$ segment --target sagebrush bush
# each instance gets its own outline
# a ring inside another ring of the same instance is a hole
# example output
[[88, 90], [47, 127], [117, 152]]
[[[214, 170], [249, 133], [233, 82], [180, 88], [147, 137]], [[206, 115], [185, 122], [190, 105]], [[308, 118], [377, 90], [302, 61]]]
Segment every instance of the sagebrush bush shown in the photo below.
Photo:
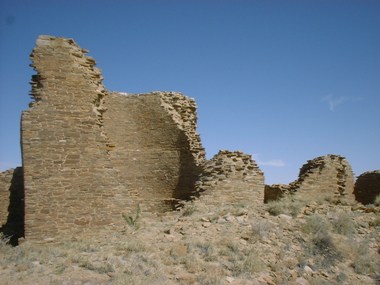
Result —
[[280, 214], [286, 214], [290, 215], [294, 217], [298, 215], [301, 211], [301, 209], [305, 206], [305, 202], [303, 200], [295, 198], [293, 195], [286, 195], [286, 196], [277, 200], [270, 201], [267, 205], [267, 209], [270, 214], [276, 216]]
[[332, 222], [331, 221], [334, 231], [340, 234], [348, 236], [352, 235], [355, 231], [355, 224], [352, 219], [352, 217], [349, 213], [343, 212], [339, 212], [341, 213], [337, 213], [337, 215], [333, 217]]
[[267, 237], [273, 227], [273, 225], [266, 220], [262, 220], [252, 223], [252, 231], [253, 237], [260, 240]]
[[332, 238], [330, 232], [331, 225], [325, 218], [317, 214], [315, 214], [307, 218], [306, 222], [303, 227], [303, 232], [310, 234], [310, 239], [307, 245], [307, 249], [310, 254], [318, 258], [316, 261], [324, 268], [327, 268], [333, 265], [342, 258], [340, 253], [335, 246]]

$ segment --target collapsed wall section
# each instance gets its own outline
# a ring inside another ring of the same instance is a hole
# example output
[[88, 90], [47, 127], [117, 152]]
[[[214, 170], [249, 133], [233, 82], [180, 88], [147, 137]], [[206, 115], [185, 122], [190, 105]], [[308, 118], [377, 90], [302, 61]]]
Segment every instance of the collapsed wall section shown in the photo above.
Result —
[[205, 163], [202, 173], [197, 184], [197, 190], [200, 194], [200, 202], [209, 205], [218, 206], [228, 204], [234, 205], [239, 204], [253, 206], [262, 204], [264, 199], [264, 175], [250, 155], [237, 151], [230, 151], [222, 150], [210, 160]]
[[354, 178], [352, 169], [347, 159], [341, 156], [330, 154], [331, 155], [321, 156], [308, 161], [301, 167], [298, 179], [288, 185], [272, 185], [266, 187], [265, 201], [275, 200], [286, 194], [295, 194], [300, 197], [304, 197], [307, 199], [319, 199], [324, 198], [328, 200], [344, 202], [353, 202], [354, 200], [353, 194], [354, 184]]

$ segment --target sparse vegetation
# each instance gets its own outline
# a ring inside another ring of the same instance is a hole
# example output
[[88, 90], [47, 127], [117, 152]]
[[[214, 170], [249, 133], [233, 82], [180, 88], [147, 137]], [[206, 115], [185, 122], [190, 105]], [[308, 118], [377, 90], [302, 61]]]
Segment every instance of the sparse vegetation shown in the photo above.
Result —
[[343, 235], [350, 236], [355, 232], [355, 225], [350, 214], [346, 212], [339, 212], [334, 216], [332, 220], [332, 224], [334, 231], [338, 233]]
[[301, 212], [301, 209], [305, 206], [305, 202], [297, 198], [292, 195], [288, 195], [278, 200], [270, 201], [267, 205], [267, 209], [269, 213], [275, 216], [279, 215], [280, 214], [285, 214], [290, 215], [294, 217]]
[[182, 212], [182, 216], [184, 216], [184, 217], [193, 215], [196, 210], [197, 210], [195, 205], [191, 203], [191, 204], [184, 205], [186, 206], [184, 207]]
[[140, 225], [139, 226], [139, 222], [141, 211], [140, 205], [138, 205], [136, 210], [135, 217], [129, 216], [131, 215], [122, 214], [123, 217], [127, 224], [131, 227], [135, 229], [138, 229]]
[[[249, 284], [253, 280], [268, 280], [269, 284], [294, 284], [297, 278], [304, 278], [311, 284], [374, 284], [380, 267], [376, 245], [378, 241], [377, 214], [361, 212], [352, 213], [347, 211], [348, 207], [314, 203], [318, 209], [309, 216], [301, 211], [293, 219], [273, 216], [267, 213], [268, 209], [264, 204], [261, 209], [228, 205], [212, 208], [191, 202], [185, 205], [181, 211], [169, 213], [154, 219], [144, 216], [144, 226], [135, 231], [105, 232], [94, 238], [67, 240], [56, 243], [40, 245], [26, 242], [16, 247], [9, 246], [4, 235], [0, 239], [0, 272], [3, 284], [30, 284], [37, 280], [39, 284], [63, 284], [64, 280], [73, 280], [73, 284], [105, 284], [110, 285], [133, 284]], [[141, 211], [137, 209], [135, 214], [131, 215], [129, 227], [135, 228], [139, 221]], [[282, 205], [279, 211], [286, 214], [289, 208]]]

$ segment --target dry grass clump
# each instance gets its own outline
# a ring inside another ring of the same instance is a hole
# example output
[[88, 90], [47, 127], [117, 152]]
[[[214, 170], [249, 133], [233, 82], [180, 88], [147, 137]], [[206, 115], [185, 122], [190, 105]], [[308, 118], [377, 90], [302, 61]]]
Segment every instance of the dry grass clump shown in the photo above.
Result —
[[335, 215], [334, 215], [331, 222], [334, 231], [339, 234], [347, 236], [351, 236], [355, 231], [356, 230], [356, 226], [352, 218], [352, 215], [346, 212], [340, 212]]
[[267, 209], [270, 214], [276, 216], [281, 214], [285, 214], [290, 215], [294, 217], [297, 216], [305, 205], [305, 201], [302, 200], [293, 196], [294, 195], [285, 195], [287, 196], [281, 198], [278, 200], [270, 201], [267, 205]]
[[273, 230], [273, 226], [271, 223], [264, 219], [261, 220], [257, 221], [256, 221], [251, 224], [252, 228], [252, 233], [254, 240], [261, 240], [267, 238], [272, 230]]
[[306, 222], [303, 227], [303, 231], [309, 234], [309, 239], [306, 245], [306, 251], [308, 255], [314, 256], [317, 263], [320, 267], [324, 268], [328, 268], [336, 264], [337, 261], [341, 260], [342, 256], [340, 252], [337, 249], [333, 241], [330, 231], [331, 225], [324, 217], [317, 214], [314, 214], [306, 219]]
[[379, 275], [378, 278], [380, 278], [380, 259], [375, 255], [370, 252], [370, 248], [368, 242], [365, 241], [360, 243], [355, 244], [351, 247], [354, 254], [353, 262], [351, 265], [356, 273], [364, 275], [373, 275], [371, 276]]

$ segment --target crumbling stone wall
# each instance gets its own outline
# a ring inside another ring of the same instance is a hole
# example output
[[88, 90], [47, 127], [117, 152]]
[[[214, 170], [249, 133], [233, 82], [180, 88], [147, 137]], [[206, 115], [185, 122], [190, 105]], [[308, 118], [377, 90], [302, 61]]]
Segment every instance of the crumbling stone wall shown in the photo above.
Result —
[[[159, 208], [163, 210], [167, 209], [173, 199], [189, 199], [193, 194], [195, 181], [205, 157], [204, 151], [200, 143], [199, 135], [195, 132], [196, 120], [196, 105], [194, 100], [175, 92], [154, 92], [149, 94], [133, 95], [125, 95], [118, 93], [112, 93], [107, 97], [106, 104], [109, 110], [104, 115], [104, 126], [112, 143], [110, 154], [110, 158], [113, 164], [119, 171], [119, 178], [135, 201], [146, 204], [150, 207], [149, 211], [153, 211]], [[161, 202], [167, 200], [167, 205]]]
[[202, 173], [197, 184], [197, 190], [200, 194], [200, 201], [208, 205], [212, 205], [216, 206], [226, 204], [241, 204], [253, 206], [258, 205], [263, 203], [264, 195], [264, 175], [250, 155], [237, 151], [230, 151], [222, 150], [210, 160], [206, 162]]
[[22, 147], [25, 187], [25, 234], [28, 239], [44, 239], [64, 235], [76, 235], [90, 231], [94, 232], [93, 227], [117, 227], [123, 223], [121, 213], [135, 209], [139, 202], [143, 211], [161, 211], [169, 209], [168, 201], [188, 198], [194, 190], [194, 183], [204, 159], [204, 152], [196, 131], [196, 106], [194, 100], [177, 93], [152, 93], [144, 95], [129, 95], [107, 92], [102, 83], [102, 76], [93, 59], [85, 55], [87, 51], [81, 48], [71, 39], [40, 36], [31, 55], [33, 66], [38, 73], [32, 78], [32, 97], [34, 101], [29, 109], [22, 114]]
[[354, 186], [354, 178], [351, 166], [347, 160], [343, 156], [329, 154], [331, 155], [321, 156], [309, 161], [301, 167], [298, 179], [287, 186], [281, 185], [266, 186], [265, 201], [274, 200], [286, 194], [295, 194], [300, 197], [304, 196], [308, 199], [317, 199], [324, 198], [344, 202], [353, 202], [354, 200], [353, 192]]
[[380, 170], [373, 170], [375, 171], [370, 171], [362, 173], [357, 179], [355, 185], [354, 194], [357, 201], [360, 202], [365, 205], [374, 203], [377, 196], [380, 195]]

